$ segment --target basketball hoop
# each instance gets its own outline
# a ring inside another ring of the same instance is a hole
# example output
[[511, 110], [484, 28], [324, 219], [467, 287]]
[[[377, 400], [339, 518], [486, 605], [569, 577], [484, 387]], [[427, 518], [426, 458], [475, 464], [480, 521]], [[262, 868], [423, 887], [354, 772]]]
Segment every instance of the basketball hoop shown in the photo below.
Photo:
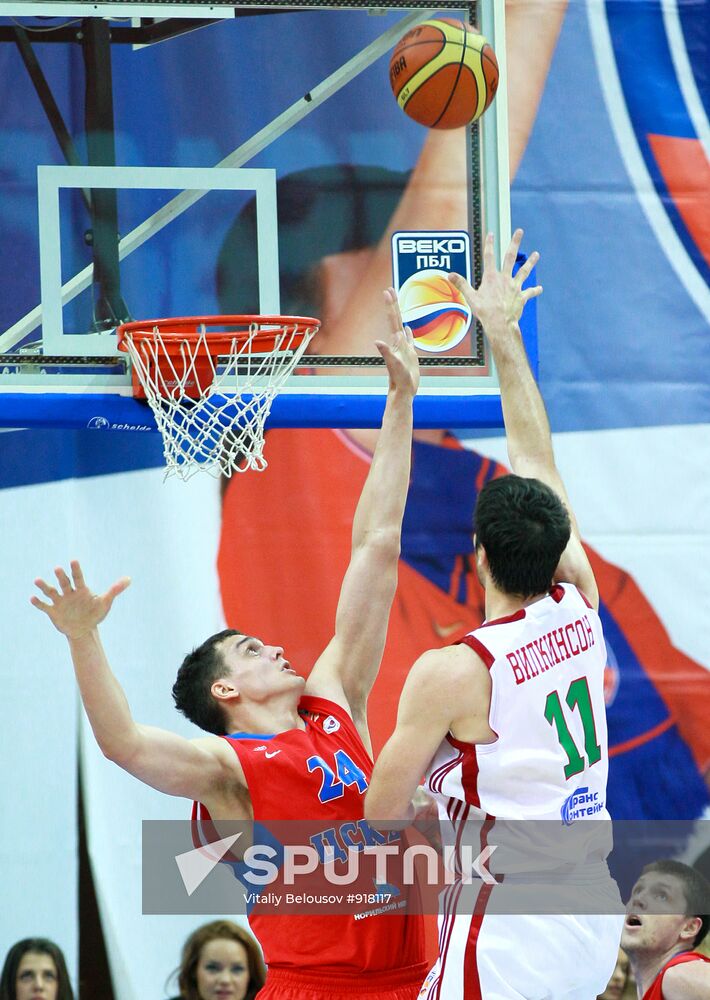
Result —
[[168, 476], [174, 474], [185, 480], [201, 469], [217, 476], [267, 468], [263, 455], [264, 427], [274, 398], [293, 371], [320, 324], [318, 319], [303, 317], [263, 316], [202, 316], [128, 322], [118, 327], [118, 348], [128, 353], [132, 362], [133, 396], [148, 401], [163, 439]]

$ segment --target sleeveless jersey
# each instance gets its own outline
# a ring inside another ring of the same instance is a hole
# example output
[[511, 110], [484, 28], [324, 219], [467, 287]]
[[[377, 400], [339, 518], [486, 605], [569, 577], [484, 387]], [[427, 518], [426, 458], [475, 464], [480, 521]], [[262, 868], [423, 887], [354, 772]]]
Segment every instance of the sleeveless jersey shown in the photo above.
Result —
[[699, 961], [710, 963], [710, 958], [700, 953], [691, 951], [682, 953], [675, 956], [666, 963], [660, 971], [651, 985], [644, 995], [643, 1000], [665, 1000], [662, 985], [665, 973], [672, 967], [694, 961]]
[[[381, 838], [364, 821], [363, 802], [373, 765], [352, 719], [344, 709], [327, 699], [303, 696], [298, 709], [307, 727], [273, 735], [240, 733], [224, 737], [238, 757], [245, 776], [253, 808], [255, 830], [276, 830], [281, 837], [280, 821], [299, 821], [294, 837], [309, 836], [314, 846], [344, 858], [349, 847], [359, 850]], [[261, 906], [258, 901], [249, 914], [249, 922], [262, 947], [269, 968], [294, 968], [344, 974], [379, 973], [421, 965], [421, 979], [426, 973], [422, 916], [407, 916], [396, 913], [407, 905], [404, 889], [387, 885], [392, 905], [369, 901], [357, 906], [357, 913], [330, 911], [307, 913], [290, 910]], [[366, 872], [357, 885], [344, 887], [322, 882], [321, 887], [333, 894], [360, 891], [364, 883], [371, 894], [378, 894], [367, 855], [360, 868]], [[198, 804], [193, 815], [209, 821], [208, 811]]]
[[488, 835], [493, 820], [556, 820], [554, 830], [575, 826], [575, 835], [569, 837], [569, 857], [554, 836], [555, 843], [545, 843], [551, 824], [525, 824], [525, 847], [516, 853], [499, 850], [489, 867], [495, 873], [545, 870], [562, 864], [584, 862], [594, 857], [603, 861], [608, 851], [607, 832], [597, 823], [583, 832], [575, 822], [584, 819], [608, 819], [605, 796], [608, 767], [607, 736], [604, 699], [605, 644], [598, 614], [574, 586], [560, 583], [545, 597], [507, 617], [486, 623], [460, 640], [476, 652], [490, 671], [492, 686], [489, 724], [499, 738], [489, 745], [470, 745], [447, 735], [427, 772], [427, 787], [437, 797], [441, 821], [453, 827], [454, 837], [463, 821], [481, 820], [481, 836]]

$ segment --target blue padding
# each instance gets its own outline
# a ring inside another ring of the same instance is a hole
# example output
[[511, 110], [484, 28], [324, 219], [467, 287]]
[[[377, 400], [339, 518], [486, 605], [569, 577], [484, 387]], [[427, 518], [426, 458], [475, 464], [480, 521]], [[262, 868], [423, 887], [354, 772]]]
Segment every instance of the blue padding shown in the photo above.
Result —
[[[37, 428], [48, 427], [71, 430], [89, 430], [100, 435], [110, 431], [133, 432], [143, 435], [157, 430], [152, 414], [144, 405], [130, 398], [112, 395], [0, 394], [0, 428]], [[304, 395], [281, 395], [275, 399], [267, 427], [302, 427], [365, 428], [380, 426], [385, 402], [384, 396], [332, 396], [308, 394]], [[415, 426], [422, 428], [479, 428], [503, 426], [500, 398], [496, 396], [421, 396], [416, 398], [414, 408]]]

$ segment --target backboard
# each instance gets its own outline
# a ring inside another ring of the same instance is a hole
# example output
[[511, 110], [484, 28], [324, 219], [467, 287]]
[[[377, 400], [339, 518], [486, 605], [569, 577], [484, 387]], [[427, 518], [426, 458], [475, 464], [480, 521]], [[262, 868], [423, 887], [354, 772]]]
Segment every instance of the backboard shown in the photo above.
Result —
[[[0, 243], [15, 260], [5, 273], [0, 318], [0, 425], [152, 429], [151, 412], [132, 398], [130, 371], [116, 344], [115, 328], [122, 320], [164, 316], [257, 313], [319, 316], [323, 330], [273, 406], [270, 426], [374, 426], [380, 421], [387, 380], [372, 341], [382, 333], [381, 289], [391, 282], [393, 234], [417, 234], [417, 248], [441, 249], [441, 235], [464, 231], [469, 235], [471, 278], [480, 277], [482, 235], [490, 228], [500, 248], [510, 237], [503, 1], [384, 4], [373, 10], [365, 2], [269, 4], [194, 3], [40, 3], [23, 0], [2, 6], [0, 40], [17, 63], [16, 88], [2, 125], [13, 185], [11, 212], [4, 212]], [[489, 39], [498, 56], [502, 76], [497, 97], [478, 125], [449, 132], [431, 132], [408, 119], [399, 109], [387, 81], [389, 53], [403, 33], [429, 17], [444, 15], [470, 21]], [[480, 329], [473, 321], [464, 339], [443, 353], [428, 355], [414, 418], [418, 426], [482, 427], [502, 423], [497, 383]], [[526, 315], [525, 336], [535, 361], [533, 303]]]

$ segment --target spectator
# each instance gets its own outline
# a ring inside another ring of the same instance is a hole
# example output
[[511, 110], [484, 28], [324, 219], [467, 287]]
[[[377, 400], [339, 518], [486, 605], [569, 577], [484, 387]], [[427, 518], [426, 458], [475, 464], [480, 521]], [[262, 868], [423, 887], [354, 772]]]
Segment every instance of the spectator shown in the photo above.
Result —
[[70, 982], [63, 953], [55, 943], [45, 938], [26, 938], [14, 944], [7, 953], [0, 978], [0, 1000], [74, 1000], [74, 994]]
[[629, 979], [629, 975], [630, 965], [628, 957], [620, 947], [618, 952], [617, 961], [610, 980], [605, 990], [596, 1000], [620, 1000], [624, 995]]
[[244, 928], [228, 920], [218, 920], [198, 927], [188, 938], [183, 947], [181, 964], [176, 973], [181, 994], [173, 1000], [253, 1000], [265, 982], [266, 971], [259, 946], [254, 937]]

